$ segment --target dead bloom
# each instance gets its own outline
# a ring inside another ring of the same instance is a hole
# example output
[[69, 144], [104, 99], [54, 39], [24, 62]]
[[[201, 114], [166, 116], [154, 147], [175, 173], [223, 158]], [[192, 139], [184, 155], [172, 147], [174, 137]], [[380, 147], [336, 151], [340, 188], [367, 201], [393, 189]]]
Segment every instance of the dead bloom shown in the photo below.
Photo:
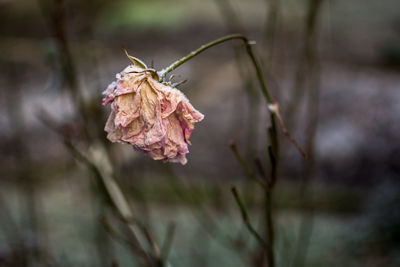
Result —
[[135, 148], [149, 155], [154, 159], [185, 164], [187, 160], [185, 155], [188, 151], [189, 138], [194, 128], [194, 123], [202, 120], [204, 116], [192, 106], [188, 100], [181, 91], [160, 82], [152, 76], [152, 72], [143, 69], [134, 65], [130, 65], [120, 73], [116, 75], [117, 80], [110, 84], [104, 93], [103, 106], [111, 102], [111, 113], [104, 129], [108, 133], [107, 138], [111, 141], [131, 144]]

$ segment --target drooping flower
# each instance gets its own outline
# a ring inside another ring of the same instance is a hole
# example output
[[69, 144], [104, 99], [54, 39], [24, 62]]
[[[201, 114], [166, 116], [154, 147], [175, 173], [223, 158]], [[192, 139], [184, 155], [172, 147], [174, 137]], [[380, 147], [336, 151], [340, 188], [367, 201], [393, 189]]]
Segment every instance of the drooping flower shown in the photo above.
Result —
[[111, 102], [111, 113], [104, 129], [108, 133], [107, 138], [113, 142], [127, 143], [133, 146], [134, 148], [147, 154], [156, 160], [162, 160], [165, 162], [179, 162], [185, 165], [187, 161], [186, 156], [188, 149], [189, 139], [194, 128], [194, 123], [202, 120], [204, 116], [191, 105], [189, 101], [182, 92], [165, 83], [161, 83], [154, 77], [154, 72], [145, 69], [131, 64], [120, 73], [116, 75], [117, 80], [111, 83], [104, 92], [103, 106]]

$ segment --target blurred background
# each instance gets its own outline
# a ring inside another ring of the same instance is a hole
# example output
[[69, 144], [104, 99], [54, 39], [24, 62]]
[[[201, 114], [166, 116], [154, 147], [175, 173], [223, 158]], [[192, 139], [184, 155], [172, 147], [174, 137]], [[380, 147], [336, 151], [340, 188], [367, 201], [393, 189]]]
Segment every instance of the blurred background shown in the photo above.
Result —
[[101, 143], [107, 150], [114, 168], [114, 177], [126, 197], [135, 217], [169, 253], [168, 260], [172, 266], [261, 266], [258, 245], [244, 226], [230, 189], [234, 184], [240, 192], [254, 227], [263, 233], [264, 203], [262, 190], [248, 178], [229, 147], [232, 139], [251, 168], [255, 168], [254, 158], [267, 163], [268, 128], [270, 123], [267, 107], [251, 64], [240, 41], [228, 42], [212, 48], [186, 63], [174, 72], [177, 81], [189, 80], [179, 88], [206, 117], [193, 132], [186, 166], [155, 161], [126, 145], [109, 143], [103, 130], [110, 108], [101, 106], [102, 92], [130, 62], [122, 49], [159, 70], [204, 44], [227, 34], [242, 33], [256, 42], [253, 48], [262, 66], [265, 80], [274, 100], [280, 104], [282, 117], [289, 131], [309, 156], [305, 160], [279, 129], [280, 154], [279, 175], [273, 194], [276, 266], [400, 266], [400, 4], [398, 0], [244, 0], [113, 0], [0, 0], [0, 266], [144, 266], [123, 239], [123, 225], [109, 206], [97, 182], [96, 174], [73, 150], [88, 151], [94, 143]]

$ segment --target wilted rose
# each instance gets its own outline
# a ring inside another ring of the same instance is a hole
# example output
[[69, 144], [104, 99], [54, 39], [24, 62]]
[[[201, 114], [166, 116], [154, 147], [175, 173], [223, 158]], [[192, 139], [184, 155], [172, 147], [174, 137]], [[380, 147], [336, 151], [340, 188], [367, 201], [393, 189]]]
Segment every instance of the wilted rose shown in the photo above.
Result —
[[149, 155], [154, 159], [185, 164], [187, 160], [185, 155], [188, 151], [189, 138], [194, 128], [194, 123], [202, 120], [204, 116], [191, 105], [188, 99], [184, 96], [182, 92], [170, 86], [160, 82], [153, 77], [153, 73], [131, 64], [120, 73], [116, 75], [117, 80], [110, 84], [104, 93], [103, 106], [111, 102], [111, 113], [104, 129], [108, 133], [107, 138], [111, 141], [131, 144], [135, 148]]

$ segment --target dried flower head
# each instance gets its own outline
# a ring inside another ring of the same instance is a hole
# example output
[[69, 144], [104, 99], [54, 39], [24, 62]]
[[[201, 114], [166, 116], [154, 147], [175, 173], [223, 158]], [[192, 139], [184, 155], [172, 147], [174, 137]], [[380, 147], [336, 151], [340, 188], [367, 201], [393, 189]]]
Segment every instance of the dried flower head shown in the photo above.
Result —
[[117, 80], [110, 84], [104, 93], [103, 106], [111, 102], [111, 113], [104, 129], [108, 133], [107, 138], [111, 141], [131, 144], [134, 148], [147, 154], [156, 160], [162, 160], [165, 162], [179, 162], [184, 165], [187, 161], [185, 154], [188, 153], [189, 138], [194, 128], [194, 123], [202, 120], [204, 116], [191, 105], [189, 101], [182, 92], [165, 83], [159, 82], [154, 71], [147, 70], [145, 65], [139, 64], [127, 66], [121, 73], [116, 75]]

